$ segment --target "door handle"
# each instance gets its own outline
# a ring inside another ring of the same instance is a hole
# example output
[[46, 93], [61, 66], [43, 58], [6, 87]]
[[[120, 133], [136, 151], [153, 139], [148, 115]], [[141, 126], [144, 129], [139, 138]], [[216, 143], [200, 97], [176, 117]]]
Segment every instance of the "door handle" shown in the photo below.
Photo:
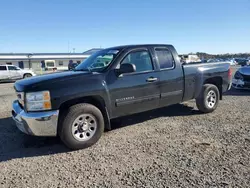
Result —
[[150, 82], [154, 82], [158, 80], [159, 79], [154, 77], [150, 77], [145, 81]]

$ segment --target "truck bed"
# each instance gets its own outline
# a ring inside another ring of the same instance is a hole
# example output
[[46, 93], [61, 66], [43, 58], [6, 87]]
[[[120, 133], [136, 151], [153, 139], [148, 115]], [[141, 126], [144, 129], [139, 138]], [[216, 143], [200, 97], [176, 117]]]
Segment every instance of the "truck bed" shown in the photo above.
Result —
[[201, 86], [204, 84], [203, 81], [208, 79], [212, 76], [213, 76], [215, 80], [216, 78], [220, 80], [218, 81], [223, 83], [222, 84], [221, 93], [227, 90], [228, 88], [228, 79], [223, 80], [222, 78], [228, 78], [228, 73], [230, 69], [230, 64], [226, 62], [216, 62], [214, 63], [200, 63], [184, 64], [182, 65], [183, 69], [184, 81], [184, 91], [183, 101], [184, 101], [196, 98], [199, 95]]

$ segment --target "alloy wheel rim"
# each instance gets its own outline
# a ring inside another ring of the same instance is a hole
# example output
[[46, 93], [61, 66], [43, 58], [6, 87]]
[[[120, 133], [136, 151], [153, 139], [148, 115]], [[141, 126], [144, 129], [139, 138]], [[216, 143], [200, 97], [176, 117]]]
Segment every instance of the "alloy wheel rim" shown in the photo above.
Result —
[[206, 100], [207, 105], [209, 108], [213, 108], [215, 106], [217, 99], [215, 91], [211, 90], [210, 90], [207, 95]]
[[95, 117], [93, 115], [89, 114], [81, 114], [83, 115], [79, 115], [74, 121], [72, 125], [72, 134], [75, 139], [79, 141], [86, 141], [92, 138], [94, 135], [96, 131], [97, 127], [97, 121]]

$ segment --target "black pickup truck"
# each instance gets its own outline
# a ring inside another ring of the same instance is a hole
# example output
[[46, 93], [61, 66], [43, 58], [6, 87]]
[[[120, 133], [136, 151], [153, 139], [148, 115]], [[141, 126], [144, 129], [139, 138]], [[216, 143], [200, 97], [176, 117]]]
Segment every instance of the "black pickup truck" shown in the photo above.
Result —
[[213, 112], [222, 98], [222, 94], [228, 90], [231, 85], [231, 71], [229, 63], [208, 63], [182, 64], [175, 49], [172, 45], [150, 45], [132, 45], [113, 47], [99, 51], [92, 55], [75, 68], [74, 70], [33, 77], [16, 82], [14, 86], [17, 94], [17, 100], [13, 102], [12, 116], [15, 121], [18, 128], [24, 133], [37, 136], [60, 136], [61, 140], [71, 149], [79, 149], [88, 147], [96, 143], [101, 136], [104, 130], [111, 130], [110, 120], [119, 117], [150, 110], [163, 107], [192, 99], [196, 99], [196, 103], [199, 110], [205, 113]]

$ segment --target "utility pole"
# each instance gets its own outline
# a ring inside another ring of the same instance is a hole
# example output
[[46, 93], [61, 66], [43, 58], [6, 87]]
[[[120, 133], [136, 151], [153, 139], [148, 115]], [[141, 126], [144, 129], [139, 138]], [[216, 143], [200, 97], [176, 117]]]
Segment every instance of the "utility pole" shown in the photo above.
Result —
[[68, 42], [68, 54], [69, 52], [69, 40]]
[[29, 54], [27, 55], [28, 59], [29, 69], [31, 68], [31, 59], [30, 59], [32, 55], [33, 54]]

